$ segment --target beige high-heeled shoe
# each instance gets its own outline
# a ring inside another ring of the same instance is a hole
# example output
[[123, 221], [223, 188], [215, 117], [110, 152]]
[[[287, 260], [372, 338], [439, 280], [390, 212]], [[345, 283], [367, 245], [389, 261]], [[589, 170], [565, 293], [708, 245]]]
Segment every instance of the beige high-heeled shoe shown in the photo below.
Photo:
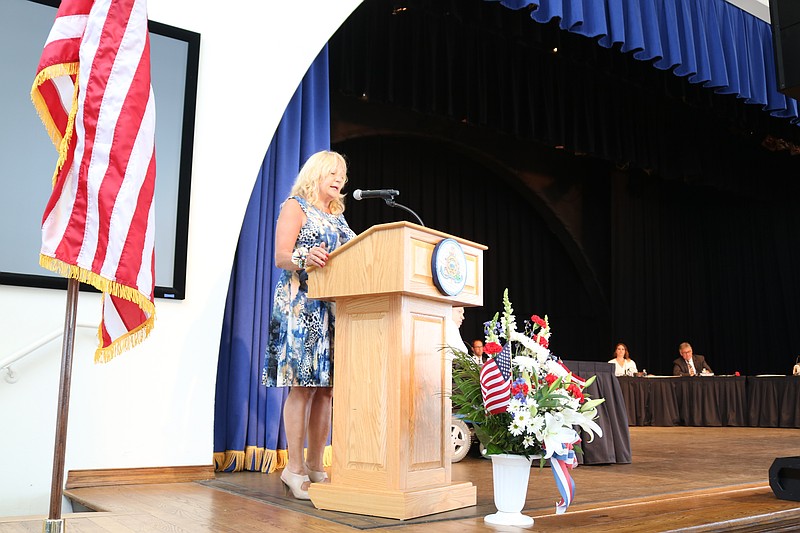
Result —
[[312, 483], [318, 483], [323, 482], [328, 479], [326, 471], [316, 471], [311, 469], [307, 463], [304, 463], [305, 468], [308, 473], [308, 477]]
[[280, 478], [284, 485], [287, 492], [290, 491], [295, 499], [304, 500], [311, 500], [307, 490], [302, 487], [304, 483], [310, 482], [309, 476], [294, 473], [289, 471], [287, 466], [283, 471]]

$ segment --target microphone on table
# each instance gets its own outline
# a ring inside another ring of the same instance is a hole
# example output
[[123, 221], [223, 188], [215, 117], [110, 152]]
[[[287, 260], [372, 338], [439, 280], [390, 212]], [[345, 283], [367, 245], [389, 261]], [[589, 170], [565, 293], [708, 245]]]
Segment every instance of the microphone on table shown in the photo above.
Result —
[[355, 200], [359, 200], [371, 198], [378, 198], [386, 200], [393, 200], [395, 196], [399, 196], [399, 191], [391, 189], [370, 190], [366, 190], [356, 189], [353, 193], [353, 197]]
[[352, 196], [355, 200], [359, 200], [371, 198], [378, 198], [383, 199], [388, 206], [393, 207], [398, 207], [412, 214], [418, 221], [421, 226], [425, 226], [420, 217], [414, 211], [407, 207], [394, 201], [394, 197], [399, 195], [399, 191], [391, 189], [367, 190], [355, 189]]

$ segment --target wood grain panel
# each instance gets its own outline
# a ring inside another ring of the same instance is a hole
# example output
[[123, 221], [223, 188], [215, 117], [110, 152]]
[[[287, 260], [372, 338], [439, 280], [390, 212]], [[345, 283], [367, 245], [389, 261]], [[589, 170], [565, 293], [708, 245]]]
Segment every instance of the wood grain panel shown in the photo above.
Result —
[[482, 254], [474, 255], [466, 252], [466, 268], [467, 270], [465, 286], [463, 290], [464, 293], [476, 296], [480, 296], [482, 301], [482, 296], [483, 292], [482, 287]]
[[391, 386], [388, 374], [387, 361], [389, 320], [386, 313], [351, 314], [348, 328], [351, 339], [360, 349], [350, 351], [345, 376], [338, 376], [350, 385], [346, 389], [351, 414], [346, 436], [347, 468], [357, 468], [365, 470], [385, 470], [387, 450], [387, 424], [389, 416], [385, 392]]
[[411, 461], [408, 469], [419, 470], [442, 466], [442, 399], [443, 393], [441, 379], [443, 353], [437, 348], [445, 344], [445, 317], [415, 313], [411, 314], [411, 341], [413, 345], [414, 358], [412, 363], [413, 381], [410, 390], [413, 410], [410, 414], [411, 428]]
[[160, 483], [177, 483], [211, 479], [215, 478], [214, 465], [137, 468], [102, 469], [84, 470], [70, 470], [67, 476], [66, 489], [103, 486]]
[[418, 238], [412, 238], [410, 241], [410, 258], [411, 272], [410, 281], [425, 287], [429, 286], [433, 284], [431, 263], [434, 248], [436, 243], [426, 242]]

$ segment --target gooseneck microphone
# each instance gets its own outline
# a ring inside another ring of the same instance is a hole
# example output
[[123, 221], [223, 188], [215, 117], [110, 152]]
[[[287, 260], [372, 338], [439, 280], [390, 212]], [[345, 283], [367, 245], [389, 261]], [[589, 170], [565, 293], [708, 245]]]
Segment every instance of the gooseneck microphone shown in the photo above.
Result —
[[370, 190], [366, 190], [356, 189], [353, 193], [353, 197], [355, 200], [359, 200], [371, 198], [378, 198], [386, 200], [393, 200], [394, 197], [399, 195], [399, 191], [391, 189]]
[[388, 206], [400, 208], [412, 214], [418, 221], [421, 226], [425, 226], [420, 217], [414, 211], [407, 207], [394, 201], [394, 198], [400, 194], [399, 191], [392, 189], [366, 190], [357, 189], [353, 191], [352, 196], [355, 200], [359, 200], [371, 198], [376, 198], [383, 199]]

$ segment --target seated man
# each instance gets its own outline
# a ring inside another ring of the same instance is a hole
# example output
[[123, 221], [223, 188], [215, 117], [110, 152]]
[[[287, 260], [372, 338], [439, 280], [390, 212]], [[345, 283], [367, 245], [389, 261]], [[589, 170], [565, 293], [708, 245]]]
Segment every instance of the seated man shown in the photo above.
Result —
[[688, 342], [684, 342], [679, 345], [680, 357], [673, 361], [673, 376], [694, 376], [700, 374], [709, 374], [713, 372], [705, 360], [704, 356], [698, 355], [693, 355], [693, 351], [691, 346]]
[[482, 365], [488, 358], [484, 351], [484, 342], [480, 339], [476, 339], [472, 341], [472, 355], [473, 357], [479, 365]]

